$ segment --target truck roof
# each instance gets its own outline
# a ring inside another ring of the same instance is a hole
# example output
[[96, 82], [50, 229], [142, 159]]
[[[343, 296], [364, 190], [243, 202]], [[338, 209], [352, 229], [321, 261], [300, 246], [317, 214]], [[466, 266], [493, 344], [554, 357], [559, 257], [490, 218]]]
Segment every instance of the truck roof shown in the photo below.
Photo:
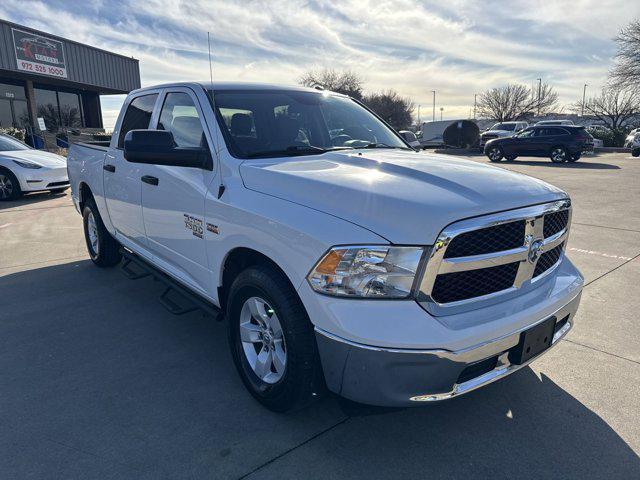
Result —
[[[318, 92], [319, 90], [315, 88], [304, 87], [297, 85], [275, 84], [252, 82], [226, 82], [195, 81], [191, 82], [173, 82], [145, 87], [133, 91], [130, 93], [138, 93], [148, 90], [152, 90], [160, 88], [179, 87], [194, 87], [198, 86], [207, 90], [213, 89], [214, 91], [235, 90], [266, 90], [283, 91], [281, 90], [295, 91]], [[337, 95], [342, 95], [335, 92], [330, 92]]]

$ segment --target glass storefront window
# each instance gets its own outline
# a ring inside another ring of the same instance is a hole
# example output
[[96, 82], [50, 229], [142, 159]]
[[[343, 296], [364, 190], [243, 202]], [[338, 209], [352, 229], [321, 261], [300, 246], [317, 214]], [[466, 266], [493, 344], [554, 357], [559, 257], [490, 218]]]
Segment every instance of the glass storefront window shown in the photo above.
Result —
[[11, 108], [11, 103], [9, 100], [5, 100], [0, 98], [0, 127], [5, 128], [13, 126], [13, 118]]
[[28, 105], [26, 100], [13, 100], [14, 122], [15, 126], [25, 128], [30, 125]]
[[0, 98], [22, 100], [26, 100], [26, 94], [24, 86], [5, 83], [0, 82]]
[[82, 127], [83, 124], [81, 114], [81, 108], [80, 99], [78, 94], [58, 91], [59, 108], [61, 120], [61, 125], [67, 127]]
[[56, 132], [60, 126], [60, 114], [58, 104], [56, 91], [39, 88], [35, 88], [36, 110], [37, 116], [43, 118], [48, 131]]

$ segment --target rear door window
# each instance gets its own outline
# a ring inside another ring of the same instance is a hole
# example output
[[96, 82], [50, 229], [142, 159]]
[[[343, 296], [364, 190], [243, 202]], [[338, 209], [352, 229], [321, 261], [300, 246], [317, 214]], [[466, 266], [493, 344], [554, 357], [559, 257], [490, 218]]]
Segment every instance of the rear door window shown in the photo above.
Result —
[[124, 139], [127, 133], [131, 130], [144, 129], [148, 129], [149, 127], [153, 111], [158, 95], [157, 93], [137, 97], [130, 103], [123, 119], [118, 142], [118, 148], [123, 148], [124, 144]]

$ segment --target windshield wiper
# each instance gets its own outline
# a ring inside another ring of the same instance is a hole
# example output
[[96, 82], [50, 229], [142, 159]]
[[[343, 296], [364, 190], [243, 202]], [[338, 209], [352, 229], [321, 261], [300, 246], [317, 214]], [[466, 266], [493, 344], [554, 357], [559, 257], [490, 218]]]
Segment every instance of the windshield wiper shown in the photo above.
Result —
[[373, 142], [361, 147], [356, 147], [359, 148], [367, 149], [374, 148], [380, 148], [399, 149], [408, 149], [410, 148], [399, 146], [393, 146], [383, 143], [377, 142]]
[[304, 154], [319, 154], [337, 150], [348, 149], [354, 149], [351, 147], [337, 147], [325, 148], [308, 145], [303, 146], [301, 145], [293, 145], [281, 150], [269, 150], [254, 152], [247, 155], [248, 158], [253, 158], [277, 156], [294, 156]]

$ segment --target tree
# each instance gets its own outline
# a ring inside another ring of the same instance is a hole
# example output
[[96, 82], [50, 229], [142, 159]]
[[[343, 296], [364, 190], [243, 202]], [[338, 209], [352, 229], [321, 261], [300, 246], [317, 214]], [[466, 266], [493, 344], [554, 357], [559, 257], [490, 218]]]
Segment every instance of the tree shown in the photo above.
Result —
[[615, 39], [618, 46], [618, 52], [616, 56], [617, 63], [610, 74], [610, 78], [613, 84], [622, 87], [640, 87], [640, 20], [636, 20], [622, 29], [619, 34]]
[[393, 127], [397, 130], [405, 129], [412, 124], [412, 115], [414, 108], [414, 102], [409, 98], [403, 97], [393, 90], [389, 90], [385, 92], [367, 94], [363, 97], [362, 102]]
[[356, 99], [361, 100], [363, 96], [363, 80], [359, 75], [354, 72], [349, 70], [339, 72], [333, 69], [326, 68], [318, 71], [308, 71], [299, 79], [299, 83], [304, 86], [311, 87], [319, 86], [325, 89], [351, 96]]
[[506, 86], [492, 89], [482, 93], [478, 101], [477, 108], [481, 117], [493, 119], [499, 122], [515, 120], [518, 120], [538, 114], [544, 114], [551, 111], [556, 107], [558, 99], [557, 93], [547, 84], [542, 84], [539, 89], [533, 90], [525, 85], [511, 84]]
[[[622, 144], [626, 132], [625, 127], [628, 121], [640, 112], [640, 94], [637, 89], [618, 86], [604, 87], [600, 94], [586, 100], [584, 107], [585, 114], [591, 115], [603, 123], [612, 133], [614, 138], [613, 142], [617, 146]], [[580, 100], [574, 104], [574, 110], [579, 111], [582, 106], [582, 101]]]

